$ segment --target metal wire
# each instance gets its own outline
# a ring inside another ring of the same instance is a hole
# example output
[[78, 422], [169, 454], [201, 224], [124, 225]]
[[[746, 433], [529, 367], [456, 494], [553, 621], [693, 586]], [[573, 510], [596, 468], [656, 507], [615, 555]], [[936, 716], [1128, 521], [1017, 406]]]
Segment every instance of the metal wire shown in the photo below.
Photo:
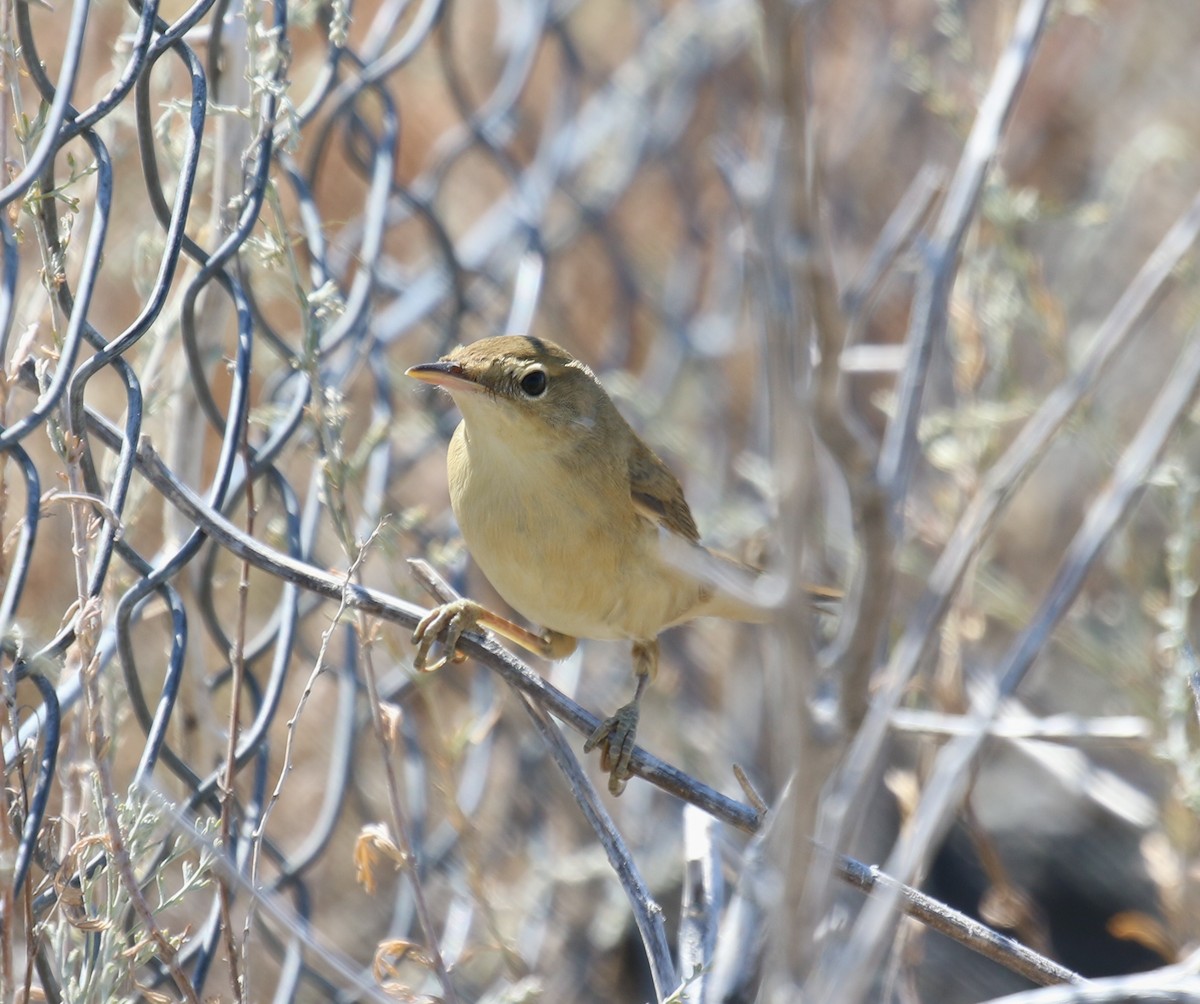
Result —
[[[499, 43], [480, 46], [470, 4], [433, 0], [313, 7], [279, 1], [253, 9], [201, 0], [170, 22], [151, 1], [120, 14], [113, 6], [77, 0], [66, 17], [20, 2], [5, 11], [17, 39], [4, 53], [7, 80], [18, 83], [4, 109], [19, 168], [1, 191], [0, 352], [7, 376], [0, 433], [5, 510], [18, 535], [6, 559], [0, 621], [6, 659], [6, 770], [24, 779], [14, 892], [32, 882], [35, 919], [58, 901], [54, 817], [81, 792], [59, 790], [63, 749], [78, 758], [87, 733], [82, 674], [95, 674], [115, 704], [103, 712], [133, 804], [166, 790], [179, 815], [139, 867], [148, 881], [180, 855], [205, 847], [203, 819], [219, 812], [224, 769], [215, 753], [231, 696], [231, 653], [241, 651], [248, 716], [238, 729], [235, 832], [217, 867], [243, 894], [246, 935], [277, 961], [250, 976], [257, 996], [357, 999], [371, 980], [346, 982], [310, 933], [332, 923], [314, 903], [363, 808], [362, 626], [331, 626], [332, 609], [289, 581], [256, 581], [239, 618], [229, 600], [229, 562], [198, 528], [181, 521], [137, 473], [136, 450], [145, 435], [166, 442], [169, 476], [232, 520], [244, 523], [253, 497], [255, 530], [296, 561], [342, 568], [397, 505], [397, 488], [438, 438], [412, 424], [418, 399], [393, 382], [399, 356], [434, 355], [465, 335], [536, 324], [548, 270], [591, 237], [616, 278], [617, 324], [626, 329], [607, 352], [623, 359], [639, 308], [676, 327], [695, 292], [702, 222], [688, 221], [691, 244], [661, 297], [648, 291], [605, 214], [645, 162], [662, 161], [684, 194], [692, 183], [673, 146], [688, 123], [698, 83], [746, 42], [748, 5], [719, 1], [645, 12], [639, 44], [608, 72], [586, 68], [571, 23], [574, 3], [505, 4], [496, 14]], [[419, 727], [421, 692], [402, 668], [388, 691], [402, 708], [405, 787], [421, 882], [439, 891], [446, 952], [460, 957], [480, 910], [458, 821], [490, 808], [499, 740], [489, 727], [471, 744], [444, 805], [429, 800], [441, 784]], [[321, 710], [322, 756], [287, 785], [278, 770], [301, 680], [337, 680]], [[197, 922], [179, 957], [199, 992], [211, 987], [227, 924], [213, 893], [192, 890], [182, 909]], [[401, 882], [368, 943], [417, 935], [411, 887]], [[433, 142], [417, 137], [427, 95], [401, 78], [412, 67], [442, 85], [442, 127]], [[500, 706], [491, 676], [477, 674], [464, 694], [466, 720], [494, 723]], [[80, 611], [92, 601], [102, 613], [90, 665], [81, 664]], [[447, 524], [405, 523], [409, 554], [448, 535]], [[500, 823], [539, 842], [550, 819], [541, 809]], [[252, 905], [274, 888], [288, 901], [291, 921], [265, 917]], [[106, 857], [96, 855], [69, 881], [83, 891], [105, 870]], [[118, 441], [97, 438], [96, 416], [117, 417]], [[468, 217], [454, 208], [476, 183], [485, 196]], [[146, 987], [168, 980], [161, 959], [142, 967]], [[531, 143], [529, 94], [546, 103]], [[557, 84], [542, 82], [549, 47], [557, 57]], [[75, 510], [75, 536], [61, 534], [61, 514]], [[551, 884], [529, 913], [547, 916]], [[523, 948], [532, 965], [545, 930]], [[339, 946], [363, 966], [372, 952]], [[435, 992], [420, 966], [412, 986]]]

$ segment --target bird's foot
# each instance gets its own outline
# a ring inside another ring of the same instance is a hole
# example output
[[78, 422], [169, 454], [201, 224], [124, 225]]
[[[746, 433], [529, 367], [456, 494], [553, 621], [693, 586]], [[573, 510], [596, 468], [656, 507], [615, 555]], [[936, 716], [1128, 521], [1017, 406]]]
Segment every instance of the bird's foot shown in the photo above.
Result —
[[599, 746], [601, 750], [601, 769], [609, 773], [608, 790], [615, 796], [622, 794], [628, 779], [632, 776], [631, 763], [640, 711], [636, 699], [622, 707], [596, 729], [585, 743], [583, 752], [588, 753]]
[[[477, 629], [487, 610], [469, 599], [460, 599], [437, 606], [428, 612], [416, 626], [411, 639], [416, 646], [413, 665], [418, 671], [432, 672], [440, 669], [450, 662], [461, 662], [466, 657], [457, 651], [458, 642], [464, 633]], [[430, 649], [440, 639], [443, 646], [442, 655], [431, 663], [427, 663]]]

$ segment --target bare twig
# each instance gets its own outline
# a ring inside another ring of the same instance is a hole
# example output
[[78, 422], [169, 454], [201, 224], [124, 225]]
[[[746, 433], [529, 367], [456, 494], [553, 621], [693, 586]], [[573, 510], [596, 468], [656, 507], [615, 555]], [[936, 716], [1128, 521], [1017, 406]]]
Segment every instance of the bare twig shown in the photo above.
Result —
[[857, 344], [858, 336], [868, 316], [872, 299], [878, 290], [897, 256], [908, 246], [924, 221], [934, 201], [941, 193], [945, 185], [945, 170], [939, 165], [930, 163], [923, 166], [899, 201], [880, 233], [865, 264], [841, 298], [843, 308], [849, 320], [849, 330], [846, 340], [848, 346]]
[[859, 554], [853, 581], [840, 618], [836, 638], [820, 654], [819, 667], [826, 676], [837, 676], [843, 729], [852, 734], [865, 715], [871, 674], [878, 646], [886, 626], [894, 564], [892, 535], [887, 515], [887, 497], [875, 475], [875, 458], [868, 434], [846, 405], [841, 358], [850, 336], [836, 286], [829, 240], [820, 223], [821, 176], [811, 152], [815, 147], [808, 116], [809, 92], [805, 53], [808, 23], [805, 17], [794, 18], [787, 4], [772, 2], [766, 5], [768, 32], [779, 37], [770, 48], [769, 80], [779, 89], [773, 96], [785, 118], [779, 142], [784, 169], [790, 171], [790, 186], [781, 181], [767, 204], [778, 225], [783, 225], [779, 207], [790, 205], [786, 241], [797, 242], [807, 250], [796, 258], [796, 292], [806, 305], [819, 354], [814, 374], [813, 417], [816, 431], [840, 468], [850, 497], [850, 508]]
[[1193, 976], [1168, 976], [1155, 973], [1142, 973], [1135, 976], [1124, 976], [1098, 980], [1085, 986], [1056, 986], [1021, 992], [990, 1000], [984, 1004], [1200, 1004], [1200, 980]]
[[886, 888], [896, 893], [904, 913], [989, 959], [1041, 985], [1085, 983], [1083, 977], [968, 916], [917, 890], [896, 882], [876, 868], [867, 866], [851, 858], [841, 857], [837, 871], [843, 880], [869, 893], [878, 888]]
[[[1038, 718], [1031, 716], [1002, 717], [987, 725], [987, 733], [993, 737], [1007, 739], [1034, 739], [1058, 742], [1122, 742], [1145, 741], [1153, 735], [1151, 724], [1147, 719], [1136, 716], [1120, 716], [1087, 718], [1073, 714], [1059, 714]], [[896, 709], [890, 721], [896, 731], [950, 737], [972, 734], [979, 728], [979, 723], [968, 716], [914, 709]]]
[[41, 502], [44, 505], [60, 501], [85, 503], [93, 507], [100, 516], [111, 525], [118, 535], [123, 532], [122, 522], [103, 498], [84, 492], [74, 492], [51, 489], [43, 495]]
[[713, 962], [718, 933], [718, 920], [723, 898], [723, 887], [719, 851], [715, 844], [714, 820], [691, 806], [684, 808], [684, 848], [685, 860], [682, 905], [678, 943], [680, 975], [688, 981], [687, 1000], [704, 1004], [713, 999], [709, 991], [708, 972]]
[[[587, 776], [578, 758], [563, 737], [561, 731], [542, 706], [529, 699], [528, 695], [514, 687], [517, 696], [526, 710], [571, 789], [574, 798], [594, 831], [628, 898], [647, 954], [659, 1001], [666, 1000], [678, 983], [666, 938], [661, 908], [653, 899], [628, 848], [604, 806], [596, 789]], [[427, 562], [415, 560], [410, 563], [414, 576], [441, 605], [462, 598]]]
[[[237, 860], [233, 838], [237, 812], [236, 784], [237, 754], [241, 732], [241, 711], [246, 668], [245, 661], [246, 624], [250, 579], [250, 563], [244, 560], [240, 561], [234, 632], [229, 656], [230, 670], [230, 695], [223, 779], [219, 789], [220, 809], [220, 841], [222, 850], [229, 858], [231, 863]], [[241, 968], [248, 958], [239, 951], [233, 920], [233, 890], [222, 873], [217, 879], [224, 942], [228, 957], [229, 975], [233, 999], [243, 1004], [247, 999], [247, 984], [250, 974]], [[246, 536], [253, 537], [256, 506], [253, 479], [245, 479]], [[243, 459], [249, 469], [250, 458], [243, 431]]]
[[605, 809], [598, 793], [587, 777], [579, 761], [545, 708], [531, 700], [526, 694], [520, 694], [520, 699], [570, 785], [573, 794], [597, 836], [627, 895], [646, 951], [658, 999], [663, 1002], [676, 989], [678, 982], [666, 937], [661, 908], [654, 900], [639, 871], [628, 848]]
[[907, 338], [910, 353], [899, 389], [897, 410], [886, 431], [878, 468], [880, 483], [885, 486], [895, 509], [893, 516], [898, 527], [903, 519], [902, 508], [916, 452], [916, 435], [925, 384], [933, 352], [944, 337], [948, 316], [948, 305], [962, 242], [976, 211], [983, 183], [999, 148], [999, 142], [1034, 57], [1046, 19], [1050, 0], [1023, 0], [1009, 42], [996, 67], [946, 195], [946, 199], [926, 249], [927, 265], [920, 275]]
[[750, 804], [758, 814], [760, 818], [765, 818], [768, 808], [764, 799], [754, 786], [745, 770], [739, 764], [733, 763], [732, 768], [734, 776]]
[[[769, 842], [781, 820], [779, 812], [767, 816], [763, 827], [746, 845], [737, 869], [735, 883], [721, 918], [719, 934], [706, 984], [707, 993], [713, 1002], [752, 999], [763, 957], [767, 926], [770, 922], [777, 883], [771, 877], [777, 874], [769, 857]], [[785, 788], [777, 801], [785, 805], [789, 794]], [[798, 937], [798, 931], [789, 929], [784, 940]]]
[[384, 711], [377, 684], [377, 676], [369, 652], [369, 646], [364, 646], [364, 678], [374, 733], [379, 743], [395, 839], [403, 857], [421, 931], [425, 939], [425, 949], [429, 954], [434, 974], [448, 1004], [457, 1004], [459, 999], [445, 962], [439, 943], [439, 933], [425, 895], [407, 813], [400, 796], [399, 784], [392, 758], [394, 751], [383, 717]]

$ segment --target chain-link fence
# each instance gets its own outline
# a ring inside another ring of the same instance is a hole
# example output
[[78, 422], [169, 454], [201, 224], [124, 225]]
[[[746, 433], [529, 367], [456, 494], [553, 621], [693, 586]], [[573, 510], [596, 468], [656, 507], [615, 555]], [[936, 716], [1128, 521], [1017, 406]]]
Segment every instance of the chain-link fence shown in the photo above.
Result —
[[[4, 1000], [655, 1000], [976, 1001], [1038, 983], [1154, 968], [1195, 938], [1190, 614], [1196, 576], [1195, 382], [1194, 273], [1199, 14], [1182, 5], [907, 2], [428, 0], [182, 4], [0, 0], [3, 277], [0, 283], [0, 552], [6, 821], [0, 846], [0, 982]], [[417, 674], [409, 634], [426, 606], [460, 593], [504, 609], [462, 549], [446, 499], [445, 445], [459, 415], [402, 373], [459, 343], [512, 330], [555, 340], [592, 365], [630, 422], [679, 474], [707, 541], [763, 565], [777, 619], [769, 628], [704, 621], [664, 635], [661, 670], [645, 701], [633, 782], [615, 801], [559, 722], [584, 736], [630, 694], [628, 647], [600, 641], [533, 670], [490, 641], [465, 642], [466, 663]], [[833, 617], [801, 601], [804, 580], [846, 588]], [[938, 894], [944, 904], [880, 879], [845, 853]], [[983, 960], [901, 915], [904, 911], [1003, 964]], [[948, 903], [1016, 936], [994, 940]]]

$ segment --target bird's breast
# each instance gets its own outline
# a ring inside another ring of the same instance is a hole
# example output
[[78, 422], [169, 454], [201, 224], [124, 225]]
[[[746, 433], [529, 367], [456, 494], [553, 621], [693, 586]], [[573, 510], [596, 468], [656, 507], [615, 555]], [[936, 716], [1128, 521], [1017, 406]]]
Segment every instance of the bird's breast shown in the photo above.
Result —
[[560, 458], [535, 451], [526, 456], [489, 441], [483, 449], [462, 424], [454, 435], [448, 457], [451, 502], [469, 552], [498, 593], [527, 620], [565, 635], [595, 639], [651, 639], [699, 601], [696, 582], [660, 564], [657, 530], [633, 509], [627, 476], [615, 465], [606, 471], [602, 464], [567, 465]]

